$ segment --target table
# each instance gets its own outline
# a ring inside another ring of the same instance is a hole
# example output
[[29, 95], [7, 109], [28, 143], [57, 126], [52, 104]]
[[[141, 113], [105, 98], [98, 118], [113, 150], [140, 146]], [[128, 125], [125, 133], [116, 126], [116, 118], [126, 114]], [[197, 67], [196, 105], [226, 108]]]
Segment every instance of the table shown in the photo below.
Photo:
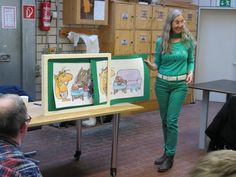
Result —
[[111, 162], [110, 175], [113, 176], [111, 177], [116, 176], [117, 170], [117, 158], [118, 138], [119, 122], [120, 118], [120, 114], [123, 113], [141, 110], [144, 107], [133, 104], [127, 103], [113, 105], [107, 108], [100, 108], [95, 110], [74, 112], [72, 113], [67, 113], [52, 115], [44, 116], [43, 113], [43, 107], [42, 107], [40, 102], [29, 103], [28, 108], [29, 115], [33, 118], [32, 119], [29, 125], [30, 127], [46, 125], [56, 123], [76, 120], [77, 138], [76, 147], [76, 151], [74, 156], [76, 160], [79, 160], [81, 153], [81, 148], [82, 128], [81, 123], [83, 119], [91, 117], [94, 117], [108, 115], [113, 115], [112, 126], [112, 143]]
[[203, 91], [202, 110], [200, 122], [199, 144], [199, 146], [200, 149], [205, 149], [206, 143], [206, 138], [205, 131], [207, 127], [208, 123], [208, 116], [209, 102], [209, 98], [210, 92], [215, 92], [222, 93], [226, 94], [226, 99], [228, 99], [231, 95], [236, 94], [236, 81], [221, 79], [223, 80], [217, 80], [208, 82], [198, 83], [191, 85], [188, 87], [195, 89], [203, 90]]

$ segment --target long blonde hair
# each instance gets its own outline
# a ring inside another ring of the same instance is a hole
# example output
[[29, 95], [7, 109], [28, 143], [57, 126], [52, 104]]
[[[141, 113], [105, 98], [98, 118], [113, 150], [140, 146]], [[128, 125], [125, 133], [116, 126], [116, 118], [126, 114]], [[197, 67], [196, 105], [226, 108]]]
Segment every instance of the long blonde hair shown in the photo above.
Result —
[[[161, 51], [159, 52], [163, 54], [166, 53], [170, 53], [171, 51], [171, 40], [170, 36], [172, 24], [173, 20], [178, 16], [182, 15], [182, 13], [181, 11], [177, 9], [174, 9], [169, 13], [164, 26], [162, 36]], [[183, 42], [186, 46], [188, 48], [195, 45], [195, 41], [193, 37], [186, 26], [185, 27], [185, 23], [183, 29], [182, 33], [182, 37], [181, 37]]]
[[214, 151], [209, 153], [198, 161], [194, 168], [192, 169], [190, 173], [190, 177], [235, 177], [236, 175], [236, 151], [230, 150], [217, 150], [219, 151]]

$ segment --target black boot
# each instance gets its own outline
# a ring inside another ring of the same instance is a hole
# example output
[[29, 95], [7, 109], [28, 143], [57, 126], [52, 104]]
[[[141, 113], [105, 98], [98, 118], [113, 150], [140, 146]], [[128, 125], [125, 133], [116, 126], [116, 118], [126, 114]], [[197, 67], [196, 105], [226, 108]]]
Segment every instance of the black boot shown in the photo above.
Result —
[[161, 157], [155, 160], [154, 163], [156, 165], [160, 165], [164, 162], [166, 158], [166, 154], [164, 153]]
[[159, 172], [166, 172], [167, 171], [172, 167], [174, 159], [174, 156], [166, 156], [166, 158], [163, 163], [162, 163], [158, 169]]

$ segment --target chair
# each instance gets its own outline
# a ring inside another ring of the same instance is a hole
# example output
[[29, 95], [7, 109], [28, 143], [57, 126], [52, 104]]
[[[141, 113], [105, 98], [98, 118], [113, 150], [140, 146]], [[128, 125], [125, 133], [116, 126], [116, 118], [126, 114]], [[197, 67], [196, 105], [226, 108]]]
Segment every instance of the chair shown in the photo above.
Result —
[[206, 134], [210, 139], [209, 148], [208, 146], [208, 151], [220, 150], [221, 149], [229, 149], [236, 150], [236, 100], [236, 94], [235, 96], [231, 96], [228, 101], [224, 104], [220, 111], [217, 114], [210, 125], [208, 127], [205, 132]]
[[[0, 86], [0, 93], [3, 94], [16, 94], [20, 96], [28, 96], [29, 98], [29, 102], [30, 102], [34, 101], [32, 99], [24, 90], [17, 86], [11, 85], [3, 85], [5, 86]], [[31, 157], [35, 155], [36, 153], [36, 151], [32, 151], [24, 153], [25, 157], [26, 157], [38, 165], [40, 162], [40, 161], [30, 158]], [[28, 130], [29, 131], [37, 130], [43, 128], [40, 126], [36, 126], [38, 127], [29, 127]]]

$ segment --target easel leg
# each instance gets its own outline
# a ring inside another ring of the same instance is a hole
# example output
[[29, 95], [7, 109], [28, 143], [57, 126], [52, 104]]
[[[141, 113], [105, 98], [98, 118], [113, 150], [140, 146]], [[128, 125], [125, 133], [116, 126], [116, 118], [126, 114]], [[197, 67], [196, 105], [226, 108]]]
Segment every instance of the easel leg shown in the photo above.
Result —
[[81, 120], [77, 120], [76, 123], [77, 136], [76, 143], [76, 151], [74, 155], [74, 157], [77, 161], [78, 160], [80, 159], [81, 151], [81, 146], [82, 132], [82, 126], [81, 122], [82, 122]]
[[113, 117], [112, 123], [113, 125], [113, 132], [112, 137], [113, 135], [112, 142], [112, 146], [111, 163], [110, 174], [112, 177], [116, 176], [117, 170], [117, 156], [118, 144], [118, 140], [119, 126], [120, 114], [115, 114]]

